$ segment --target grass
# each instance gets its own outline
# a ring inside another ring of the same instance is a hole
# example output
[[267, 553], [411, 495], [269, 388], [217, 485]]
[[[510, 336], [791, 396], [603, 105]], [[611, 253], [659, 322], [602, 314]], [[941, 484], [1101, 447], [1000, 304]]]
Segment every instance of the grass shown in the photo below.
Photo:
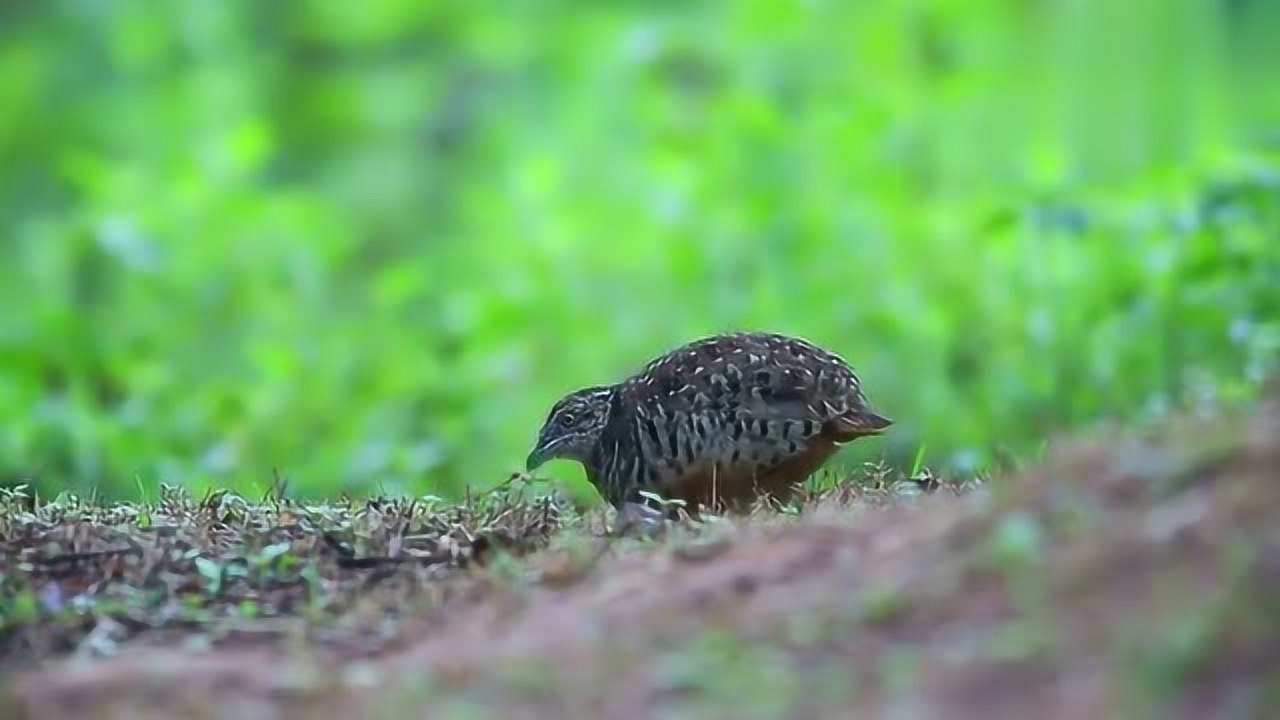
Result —
[[[111, 653], [117, 645], [138, 638], [195, 630], [215, 639], [242, 634], [276, 638], [348, 615], [384, 625], [375, 631], [363, 625], [346, 630], [354, 636], [371, 631], [379, 638], [395, 632], [382, 612], [395, 614], [400, 597], [502, 547], [506, 553], [539, 542], [560, 526], [559, 516], [566, 509], [551, 498], [517, 504], [514, 494], [490, 495], [461, 506], [442, 507], [427, 500], [375, 500], [309, 504], [279, 498], [263, 503], [224, 491], [193, 499], [181, 488], [165, 486], [159, 502], [96, 505], [69, 495], [42, 502], [19, 488], [0, 494], [0, 532], [11, 550], [0, 563], [0, 664], [75, 651], [93, 656]], [[378, 592], [369, 593], [391, 570], [413, 569]]]

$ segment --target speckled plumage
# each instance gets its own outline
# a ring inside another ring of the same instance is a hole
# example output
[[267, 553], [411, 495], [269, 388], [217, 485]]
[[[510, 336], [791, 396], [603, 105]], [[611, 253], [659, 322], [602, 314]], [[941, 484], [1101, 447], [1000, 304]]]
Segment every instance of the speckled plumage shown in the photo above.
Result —
[[639, 500], [638, 491], [649, 491], [693, 505], [740, 506], [764, 494], [784, 499], [842, 445], [860, 437], [879, 434], [892, 422], [872, 411], [856, 374], [840, 357], [802, 339], [771, 333], [734, 333], [699, 339], [652, 360], [639, 372], [615, 385], [585, 388], [563, 397], [551, 410], [527, 465], [531, 469], [552, 456], [578, 459], [604, 498], [616, 506]]

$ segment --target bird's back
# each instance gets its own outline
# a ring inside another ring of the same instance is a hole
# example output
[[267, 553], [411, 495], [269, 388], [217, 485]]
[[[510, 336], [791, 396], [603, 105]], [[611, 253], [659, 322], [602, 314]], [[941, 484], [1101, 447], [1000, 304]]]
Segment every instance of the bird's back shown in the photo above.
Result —
[[803, 480], [843, 442], [882, 430], [889, 422], [870, 410], [857, 375], [840, 357], [801, 339], [770, 333], [736, 333], [699, 339], [652, 360], [643, 370], [619, 385], [616, 397], [617, 410], [602, 441], [604, 465], [613, 467], [612, 484], [615, 498], [639, 488], [703, 503], [709, 493], [730, 501], [734, 496], [750, 497], [762, 490], [783, 495], [784, 486]]

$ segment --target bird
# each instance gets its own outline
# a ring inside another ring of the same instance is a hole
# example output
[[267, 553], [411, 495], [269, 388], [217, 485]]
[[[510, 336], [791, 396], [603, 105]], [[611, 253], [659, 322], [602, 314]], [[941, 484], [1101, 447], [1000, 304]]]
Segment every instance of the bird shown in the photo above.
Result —
[[653, 517], [644, 495], [677, 501], [695, 516], [701, 506], [717, 511], [745, 510], [763, 496], [787, 502], [798, 487], [844, 445], [861, 438], [883, 434], [894, 422], [872, 408], [858, 375], [842, 357], [799, 337], [766, 331], [736, 331], [707, 336], [686, 343], [649, 361], [638, 372], [613, 384], [591, 385], [564, 394], [549, 409], [525, 462], [527, 474], [554, 458], [578, 461], [601, 497], [620, 511]]

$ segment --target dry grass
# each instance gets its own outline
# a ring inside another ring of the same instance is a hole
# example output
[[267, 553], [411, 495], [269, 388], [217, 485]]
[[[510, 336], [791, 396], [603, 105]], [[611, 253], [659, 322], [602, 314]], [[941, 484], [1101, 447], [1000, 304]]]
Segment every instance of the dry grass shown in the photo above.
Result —
[[68, 495], [46, 503], [28, 496], [22, 488], [0, 491], [0, 536], [7, 552], [0, 559], [0, 663], [30, 662], [67, 654], [88, 657], [110, 655], [131, 644], [180, 641], [193, 646], [307, 637], [358, 652], [372, 652], [399, 633], [396, 620], [408, 610], [444, 600], [445, 579], [499, 548], [518, 553], [542, 544], [562, 525], [566, 506], [550, 495], [530, 500], [514, 484], [456, 507], [426, 500], [373, 500], [309, 504], [278, 498], [256, 503], [223, 491], [197, 500], [177, 488], [162, 487], [158, 503], [99, 506]]

